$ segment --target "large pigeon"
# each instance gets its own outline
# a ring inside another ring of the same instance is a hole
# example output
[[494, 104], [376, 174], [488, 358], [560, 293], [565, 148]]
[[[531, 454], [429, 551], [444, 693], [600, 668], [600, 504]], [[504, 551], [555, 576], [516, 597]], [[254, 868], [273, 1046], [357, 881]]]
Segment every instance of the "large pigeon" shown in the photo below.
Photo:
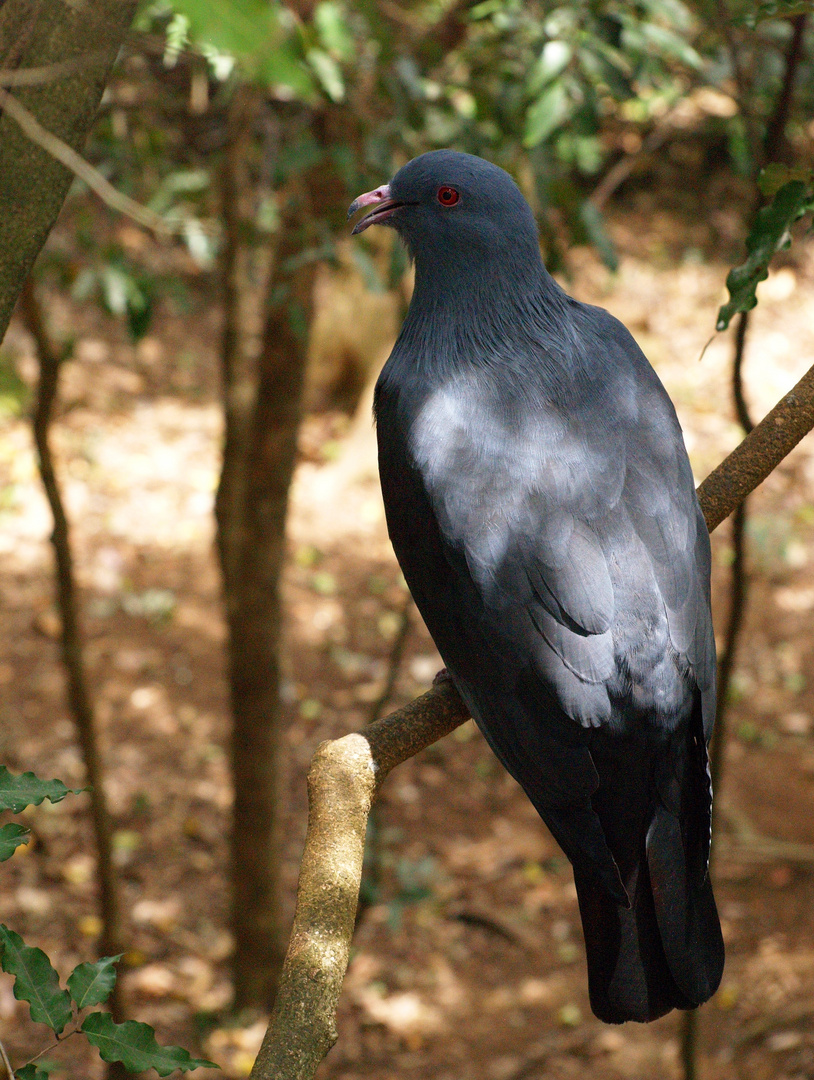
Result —
[[389, 183], [359, 197], [350, 208], [371, 207], [352, 232], [383, 223], [396, 229], [415, 260], [415, 290], [401, 333], [378, 381], [375, 398], [381, 479], [390, 536], [409, 588], [460, 694], [497, 757], [519, 782], [573, 865], [584, 932], [592, 1010], [605, 1022], [646, 1021], [706, 1002], [719, 986], [725, 953], [708, 870], [712, 797], [707, 752], [715, 708], [715, 649], [710, 610], [710, 547], [677, 417], [663, 386], [626, 328], [605, 311], [566, 296], [543, 267], [534, 216], [514, 181], [501, 168], [474, 156], [441, 149], [409, 161]]

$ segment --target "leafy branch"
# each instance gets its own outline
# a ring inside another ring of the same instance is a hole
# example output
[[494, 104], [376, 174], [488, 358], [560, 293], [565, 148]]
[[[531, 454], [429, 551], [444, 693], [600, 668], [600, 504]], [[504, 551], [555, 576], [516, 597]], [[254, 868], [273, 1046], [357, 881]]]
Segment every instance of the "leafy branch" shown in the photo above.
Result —
[[[5, 1049], [0, 1042], [0, 1060], [9, 1080], [47, 1080], [47, 1073], [33, 1064], [41, 1055], [76, 1034], [84, 1034], [106, 1062], [120, 1062], [129, 1072], [142, 1072], [153, 1067], [162, 1078], [177, 1069], [187, 1071], [202, 1067], [218, 1067], [207, 1060], [194, 1058], [181, 1047], [158, 1045], [152, 1026], [134, 1021], [116, 1023], [110, 1013], [97, 1010], [79, 1014], [108, 1001], [116, 985], [117, 975], [115, 967], [122, 954], [78, 964], [68, 977], [65, 989], [60, 984], [59, 976], [44, 950], [26, 944], [22, 936], [0, 923], [0, 968], [14, 977], [13, 995], [16, 999], [28, 1003], [32, 1021], [50, 1028], [56, 1039], [20, 1069], [13, 1070]], [[30, 805], [40, 805], [46, 798], [55, 804], [78, 789], [69, 789], [60, 780], [44, 780], [29, 772], [16, 776], [0, 765], [0, 809], [19, 813]], [[0, 862], [10, 858], [19, 844], [27, 841], [28, 831], [14, 822], [0, 828]]]
[[736, 313], [749, 311], [757, 305], [756, 289], [759, 283], [767, 278], [769, 265], [775, 254], [788, 248], [791, 242], [791, 228], [805, 215], [814, 211], [814, 170], [792, 169], [780, 164], [772, 164], [761, 172], [760, 187], [765, 196], [773, 196], [772, 202], [758, 211], [746, 241], [747, 257], [743, 264], [731, 270], [727, 277], [726, 283], [731, 299], [719, 309], [716, 330], [727, 330], [731, 319]]

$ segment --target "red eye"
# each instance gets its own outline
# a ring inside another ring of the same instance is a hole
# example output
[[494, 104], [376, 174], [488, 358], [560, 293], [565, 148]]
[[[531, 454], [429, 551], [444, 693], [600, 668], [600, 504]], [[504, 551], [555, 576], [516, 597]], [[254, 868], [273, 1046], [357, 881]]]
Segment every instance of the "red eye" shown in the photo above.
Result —
[[460, 198], [459, 192], [454, 188], [450, 186], [443, 186], [438, 189], [437, 198], [440, 204], [445, 207], [450, 207], [455, 205], [459, 202]]

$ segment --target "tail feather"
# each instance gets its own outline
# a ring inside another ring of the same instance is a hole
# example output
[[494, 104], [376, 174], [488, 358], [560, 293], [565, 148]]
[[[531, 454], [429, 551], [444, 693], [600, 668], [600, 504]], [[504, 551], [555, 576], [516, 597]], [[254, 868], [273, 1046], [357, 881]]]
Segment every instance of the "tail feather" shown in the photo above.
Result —
[[720, 984], [725, 953], [711, 883], [706, 872], [711, 794], [706, 771], [706, 747], [700, 755], [692, 721], [671, 738], [656, 745], [599, 742], [591, 751], [601, 782], [592, 802], [631, 904], [620, 904], [590, 864], [574, 858], [575, 878], [585, 939], [592, 1010], [603, 1022], [652, 1021], [674, 1008], [691, 1009], [709, 999]]
[[657, 924], [668, 965], [676, 983], [694, 1006], [708, 1000], [717, 989], [721, 979], [724, 961], [724, 946], [710, 879], [706, 876], [699, 888], [695, 883], [686, 859], [679, 821], [662, 806], [658, 806], [647, 835], [646, 850]]
[[590, 1002], [594, 1014], [605, 1023], [618, 1024], [627, 1021], [650, 1022], [676, 1008], [685, 1009], [696, 1004], [684, 995], [673, 977], [662, 944], [651, 893], [647, 866], [643, 863], [631, 906], [627, 908], [615, 903], [594, 879], [577, 871], [575, 877], [586, 947]]

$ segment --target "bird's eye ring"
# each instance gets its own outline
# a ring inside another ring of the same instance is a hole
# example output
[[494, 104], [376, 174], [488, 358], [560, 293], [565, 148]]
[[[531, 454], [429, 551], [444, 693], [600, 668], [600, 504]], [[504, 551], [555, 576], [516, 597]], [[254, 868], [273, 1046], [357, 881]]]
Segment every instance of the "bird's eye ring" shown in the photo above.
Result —
[[445, 207], [451, 207], [457, 204], [460, 200], [459, 192], [453, 187], [445, 185], [439, 188], [437, 192], [437, 199], [440, 204]]

